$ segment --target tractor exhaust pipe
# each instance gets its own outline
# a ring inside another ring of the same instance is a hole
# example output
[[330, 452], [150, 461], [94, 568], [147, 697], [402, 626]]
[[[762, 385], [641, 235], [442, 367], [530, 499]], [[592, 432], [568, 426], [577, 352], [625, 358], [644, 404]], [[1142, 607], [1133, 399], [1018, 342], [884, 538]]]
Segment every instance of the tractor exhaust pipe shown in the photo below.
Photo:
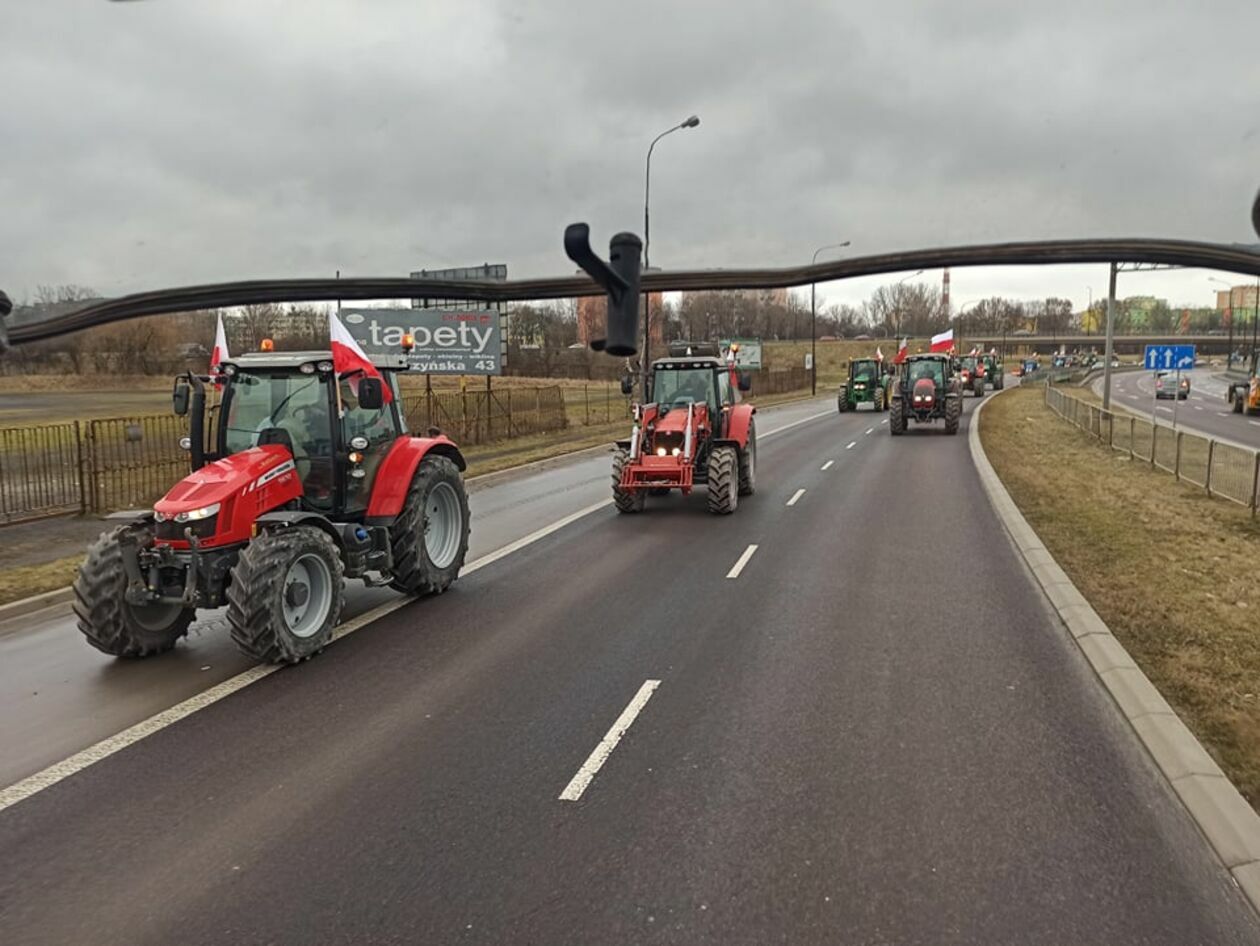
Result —
[[189, 423], [190, 455], [191, 470], [196, 471], [205, 466], [205, 405], [206, 399], [205, 388], [200, 378], [190, 372], [187, 376], [192, 388]]
[[689, 463], [692, 458], [693, 434], [693, 415], [694, 403], [689, 403], [687, 409], [688, 412], [685, 432], [684, 453], [684, 459]]

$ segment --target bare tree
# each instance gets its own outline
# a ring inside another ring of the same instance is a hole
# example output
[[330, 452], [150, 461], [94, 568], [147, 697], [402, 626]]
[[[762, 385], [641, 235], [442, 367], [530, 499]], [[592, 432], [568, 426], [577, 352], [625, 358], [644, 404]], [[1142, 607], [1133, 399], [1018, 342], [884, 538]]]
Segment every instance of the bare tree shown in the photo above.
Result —
[[238, 309], [233, 323], [240, 337], [240, 346], [250, 350], [257, 350], [262, 340], [271, 337], [274, 333], [282, 313], [281, 307], [273, 302], [243, 306]]

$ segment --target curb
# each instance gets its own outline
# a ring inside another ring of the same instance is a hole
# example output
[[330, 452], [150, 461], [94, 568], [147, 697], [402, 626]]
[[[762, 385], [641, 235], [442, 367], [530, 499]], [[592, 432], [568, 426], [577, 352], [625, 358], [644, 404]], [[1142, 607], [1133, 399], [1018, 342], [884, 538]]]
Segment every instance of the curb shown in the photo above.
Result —
[[[0, 625], [8, 621], [20, 617], [48, 608], [71, 601], [73, 597], [73, 589], [69, 586], [58, 589], [9, 603], [0, 606]], [[6, 630], [0, 626], [0, 637], [6, 636]]]
[[1061, 621], [1208, 842], [1254, 909], [1260, 914], [1260, 817], [1231, 783], [1190, 730], [1182, 722], [1057, 563], [1019, 511], [985, 455], [980, 439], [978, 417], [988, 398], [975, 408], [969, 428], [969, 446], [972, 458], [995, 512]]

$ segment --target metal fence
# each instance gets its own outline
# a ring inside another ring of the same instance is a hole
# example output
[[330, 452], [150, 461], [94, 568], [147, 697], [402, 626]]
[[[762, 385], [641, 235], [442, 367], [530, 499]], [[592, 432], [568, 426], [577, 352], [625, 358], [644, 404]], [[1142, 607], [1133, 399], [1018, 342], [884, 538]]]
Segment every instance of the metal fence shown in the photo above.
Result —
[[82, 428], [78, 422], [33, 427], [0, 429], [0, 521], [6, 522], [83, 510], [82, 467]]
[[562, 430], [569, 426], [563, 391], [560, 387], [537, 387], [438, 393], [434, 392], [402, 397], [402, 407], [410, 430], [420, 432], [436, 426], [461, 445], [473, 446], [493, 441]]
[[1123, 412], [1106, 411], [1099, 406], [1047, 385], [1045, 403], [1058, 415], [1116, 450], [1127, 453], [1131, 459], [1143, 461], [1174, 476], [1178, 480], [1203, 488], [1209, 496], [1231, 500], [1249, 508], [1255, 517], [1257, 510], [1258, 487], [1260, 483], [1260, 451], [1238, 446], [1183, 429], [1177, 429]]
[[[161, 497], [188, 469], [188, 454], [178, 443], [188, 432], [188, 418], [171, 415], [149, 415], [0, 429], [0, 523], [9, 523], [68, 513], [99, 513], [146, 505]], [[423, 394], [401, 398], [409, 429], [422, 433], [434, 425], [464, 446], [565, 429], [568, 424], [563, 391], [559, 386], [459, 393]], [[207, 431], [213, 431], [213, 409]]]

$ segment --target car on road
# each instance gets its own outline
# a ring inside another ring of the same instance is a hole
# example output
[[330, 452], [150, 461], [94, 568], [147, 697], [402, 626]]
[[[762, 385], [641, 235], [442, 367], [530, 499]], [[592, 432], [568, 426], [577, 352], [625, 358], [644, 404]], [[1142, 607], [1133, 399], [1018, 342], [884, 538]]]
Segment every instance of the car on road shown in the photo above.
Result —
[[1160, 399], [1171, 399], [1184, 400], [1188, 398], [1190, 391], [1190, 379], [1186, 376], [1182, 376], [1179, 381], [1173, 372], [1158, 372], [1155, 377], [1155, 398]]

